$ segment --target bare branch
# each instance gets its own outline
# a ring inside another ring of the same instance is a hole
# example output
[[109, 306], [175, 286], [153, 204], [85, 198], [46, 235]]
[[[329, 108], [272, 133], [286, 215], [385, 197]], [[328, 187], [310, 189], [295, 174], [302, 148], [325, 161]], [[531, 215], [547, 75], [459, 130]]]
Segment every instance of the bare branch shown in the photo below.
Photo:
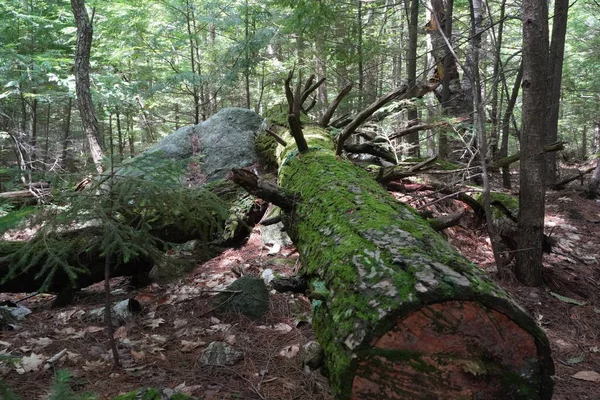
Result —
[[343, 130], [339, 137], [336, 149], [336, 154], [340, 156], [344, 147], [344, 143], [349, 136], [368, 118], [376, 111], [383, 106], [393, 100], [401, 98], [406, 98], [408, 94], [408, 86], [402, 85], [391, 92], [387, 95], [377, 100], [356, 116]]
[[[317, 82], [313, 85], [307, 88], [305, 84], [305, 88], [302, 97], [301, 103], [304, 103], [310, 94], [313, 92], [324, 83], [326, 79], [322, 78]], [[314, 79], [314, 75], [310, 75], [312, 76], [310, 77]], [[308, 80], [307, 83], [308, 85]]]
[[343, 88], [338, 94], [335, 99], [330, 105], [321, 119], [319, 125], [324, 128], [328, 126], [331, 119], [334, 113], [344, 97], [351, 91], [353, 85], [350, 83]]
[[288, 145], [287, 142], [276, 133], [273, 131], [269, 129], [268, 128], [265, 132], [269, 135], [273, 137], [278, 143], [285, 147]]
[[230, 180], [242, 187], [251, 194], [270, 202], [278, 206], [283, 210], [287, 212], [291, 211], [294, 203], [292, 198], [282, 192], [280, 188], [276, 185], [259, 177], [252, 172], [244, 169], [232, 169], [231, 173]]

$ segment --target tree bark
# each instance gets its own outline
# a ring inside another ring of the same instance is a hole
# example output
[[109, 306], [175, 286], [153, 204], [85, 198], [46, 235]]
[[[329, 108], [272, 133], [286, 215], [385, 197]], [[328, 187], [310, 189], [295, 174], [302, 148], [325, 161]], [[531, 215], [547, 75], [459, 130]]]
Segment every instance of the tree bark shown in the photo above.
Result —
[[92, 22], [89, 17], [86, 9], [84, 0], [71, 0], [71, 5], [77, 27], [77, 46], [74, 69], [75, 69], [76, 87], [78, 106], [84, 131], [89, 144], [91, 155], [97, 171], [101, 173], [103, 170], [102, 160], [104, 156], [104, 152], [93, 104], [90, 88], [90, 56], [93, 33]]
[[[552, 143], [556, 141], [558, 136], [558, 125], [563, 66], [565, 42], [566, 38], [569, 0], [555, 0], [554, 5], [554, 10], [552, 34], [549, 52], [549, 68], [551, 73], [550, 82], [549, 100], [548, 127], [545, 140], [546, 143]], [[546, 176], [547, 184], [551, 184], [555, 182], [557, 178], [556, 153], [550, 153], [546, 155]]]
[[301, 273], [309, 283], [308, 295], [313, 299], [313, 326], [316, 337], [324, 348], [331, 385], [336, 399], [380, 399], [383, 392], [390, 399], [470, 398], [551, 398], [553, 366], [548, 341], [536, 323], [480, 270], [460, 255], [411, 208], [396, 201], [362, 169], [337, 157], [326, 130], [311, 126], [308, 138], [309, 149], [298, 155], [293, 145], [287, 147], [279, 154], [280, 168], [279, 182], [283, 190], [295, 199], [294, 209], [284, 215], [284, 223], [300, 254], [303, 266]]
[[[410, 4], [408, 28], [409, 40], [406, 57], [407, 63], [407, 83], [409, 87], [408, 98], [416, 96], [417, 58], [418, 25], [419, 7], [420, 0], [411, 0]], [[408, 154], [413, 157], [420, 157], [419, 132], [418, 130], [408, 134], [407, 141], [410, 146]], [[418, 112], [416, 107], [409, 107], [407, 114], [407, 121], [418, 120]]]
[[518, 247], [516, 257], [516, 277], [524, 284], [530, 286], [540, 286], [542, 282], [542, 253], [545, 207], [545, 155], [542, 150], [548, 121], [547, 115], [548, 75], [548, 15], [547, 2], [543, 0], [523, 0], [523, 91], [520, 178]]

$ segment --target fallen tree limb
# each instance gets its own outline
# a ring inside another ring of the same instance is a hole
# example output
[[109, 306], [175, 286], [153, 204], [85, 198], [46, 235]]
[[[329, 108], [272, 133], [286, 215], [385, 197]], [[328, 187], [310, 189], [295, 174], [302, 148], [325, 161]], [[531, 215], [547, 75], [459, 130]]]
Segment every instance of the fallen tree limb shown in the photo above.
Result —
[[396, 158], [392, 152], [374, 143], [366, 142], [367, 143], [355, 144], [348, 144], [344, 145], [344, 149], [346, 152], [358, 154], [362, 153], [366, 154], [370, 154], [381, 158], [391, 163], [396, 163]]
[[[514, 154], [495, 161], [491, 165], [492, 168], [499, 168], [506, 167], [520, 159], [520, 151]], [[544, 152], [551, 152], [560, 151], [564, 149], [564, 142], [556, 142], [551, 144], [545, 145], [543, 149]]]
[[437, 156], [433, 156], [409, 168], [408, 169], [402, 166], [397, 166], [387, 167], [381, 168], [378, 172], [376, 179], [379, 183], [386, 184], [394, 180], [403, 179], [414, 175], [425, 170], [429, 165], [433, 163], [437, 160]]
[[553, 189], [558, 190], [563, 189], [565, 185], [569, 183], [578, 179], [581, 179], [583, 184], [583, 176], [595, 170], [596, 166], [592, 166], [580, 171], [576, 174], [562, 180], [551, 185], [549, 186]]
[[434, 230], [438, 232], [443, 230], [447, 228], [455, 226], [459, 224], [461, 219], [467, 214], [464, 210], [463, 211], [451, 214], [437, 218], [433, 219], [427, 219], [427, 221]]

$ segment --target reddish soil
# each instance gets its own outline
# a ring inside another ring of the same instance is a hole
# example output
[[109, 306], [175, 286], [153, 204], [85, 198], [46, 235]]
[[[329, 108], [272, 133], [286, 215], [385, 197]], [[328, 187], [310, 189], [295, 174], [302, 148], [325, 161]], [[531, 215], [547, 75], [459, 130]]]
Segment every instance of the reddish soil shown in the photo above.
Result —
[[[241, 273], [259, 273], [267, 267], [282, 275], [293, 275], [299, 266], [293, 248], [284, 248], [272, 256], [260, 239], [259, 229], [255, 230], [247, 243], [239, 249], [231, 249], [197, 267], [193, 273], [176, 283], [151, 286], [133, 293], [126, 293], [124, 280], [114, 280], [115, 300], [135, 296], [144, 306], [144, 310], [119, 327], [117, 334], [122, 368], [113, 367], [102, 320], [91, 318], [90, 311], [103, 305], [101, 285], [87, 289], [80, 294], [73, 306], [57, 310], [49, 309], [51, 296], [39, 296], [22, 301], [34, 311], [13, 330], [0, 332], [0, 352], [20, 357], [36, 354], [46, 359], [66, 349], [67, 353], [46, 371], [42, 368], [20, 374], [7, 362], [0, 364], [0, 373], [11, 388], [25, 399], [36, 399], [46, 393], [56, 369], [67, 368], [73, 376], [72, 387], [78, 392], [97, 392], [105, 399], [141, 387], [173, 388], [203, 399], [331, 399], [326, 379], [318, 372], [307, 372], [302, 365], [304, 354], [301, 346], [314, 339], [310, 325], [310, 302], [303, 296], [273, 293], [270, 313], [257, 323], [241, 316], [217, 314], [211, 300], [214, 292], [223, 289]], [[524, 306], [546, 332], [551, 343], [556, 368], [554, 400], [600, 399], [600, 383], [576, 379], [572, 376], [581, 371], [600, 371], [600, 202], [581, 197], [579, 186], [572, 185], [564, 191], [549, 191], [547, 198], [546, 232], [556, 240], [552, 253], [545, 255], [545, 286], [540, 288], [523, 287], [507, 273], [502, 280], [496, 277], [492, 254], [484, 228], [468, 223], [446, 230], [445, 235], [463, 254], [486, 270]], [[226, 341], [244, 352], [242, 361], [231, 367], [205, 366], [199, 360], [204, 349], [211, 341]], [[435, 204], [435, 213], [452, 212], [464, 205], [449, 200]], [[426, 204], [430, 199], [412, 197], [411, 204]], [[2, 294], [0, 299], [18, 300], [19, 296]], [[572, 304], [557, 295], [579, 301], [581, 305]]]

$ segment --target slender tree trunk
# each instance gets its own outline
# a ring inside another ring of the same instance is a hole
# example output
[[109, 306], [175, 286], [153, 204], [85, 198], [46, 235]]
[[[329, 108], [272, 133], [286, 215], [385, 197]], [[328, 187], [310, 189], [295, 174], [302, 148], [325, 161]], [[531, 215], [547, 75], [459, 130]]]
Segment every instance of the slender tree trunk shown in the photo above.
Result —
[[581, 158], [582, 162], [587, 160], [587, 149], [588, 141], [587, 132], [588, 126], [584, 125], [582, 129], [582, 137]]
[[190, 63], [193, 76], [192, 89], [192, 94], [194, 105], [194, 124], [198, 124], [200, 121], [201, 111], [200, 113], [201, 101], [199, 82], [198, 84], [200, 72], [196, 69], [200, 61], [196, 59], [197, 54], [196, 49], [197, 41], [195, 41], [195, 36], [196, 32], [193, 31], [192, 26], [193, 21], [192, 6], [189, 0], [186, 0], [186, 9], [184, 14], [186, 19], [186, 25], [190, 49]]
[[119, 108], [117, 106], [116, 113], [116, 120], [117, 128], [118, 142], [119, 160], [122, 161], [124, 157], [123, 152], [124, 154], [124, 140], [122, 132], [121, 123], [121, 116]]
[[358, 0], [357, 9], [357, 45], [358, 71], [358, 86], [359, 104], [362, 108], [362, 104], [364, 96], [363, 89], [364, 91], [364, 86], [363, 47], [363, 37], [362, 10], [362, 0]]
[[495, 42], [495, 47], [493, 71], [492, 77], [491, 100], [491, 110], [490, 117], [491, 121], [490, 144], [490, 151], [493, 158], [497, 157], [499, 137], [499, 132], [501, 131], [500, 120], [501, 122], [500, 116], [501, 106], [499, 106], [499, 91], [498, 89], [499, 83], [505, 79], [505, 77], [501, 61], [501, 52], [503, 40], [503, 31], [504, 25], [506, 0], [502, 0], [500, 11], [500, 18], [498, 22], [498, 31]]
[[[558, 126], [560, 102], [564, 53], [565, 42], [566, 38], [569, 0], [554, 0], [554, 12], [552, 34], [549, 57], [549, 67], [551, 75], [549, 97], [549, 108], [548, 119], [549, 119], [545, 141], [546, 144], [557, 142], [558, 132]], [[557, 177], [556, 152], [551, 152], [546, 155], [546, 183], [551, 184], [555, 182]]]
[[70, 134], [71, 119], [72, 109], [72, 97], [69, 96], [67, 104], [65, 108], [65, 117], [63, 121], [63, 131], [61, 147], [60, 164], [61, 168], [65, 169], [67, 162], [67, 153]]
[[30, 149], [29, 153], [30, 157], [30, 169], [36, 169], [35, 164], [37, 160], [37, 152], [38, 130], [38, 119], [37, 115], [38, 111], [38, 100], [34, 97], [30, 105], [30, 119], [29, 123], [30, 137], [30, 143], [29, 141]]
[[133, 128], [133, 122], [130, 114], [128, 112], [126, 115], [126, 125], [128, 141], [129, 145], [130, 157], [134, 157], [135, 155], [135, 134]]
[[90, 88], [90, 56], [93, 33], [92, 25], [93, 21], [93, 13], [91, 21], [88, 15], [84, 0], [71, 0], [71, 5], [77, 27], [77, 46], [74, 70], [75, 68], [76, 88], [78, 106], [83, 127], [89, 146], [92, 158], [96, 168], [100, 174], [103, 170], [102, 160], [104, 152], [94, 108]]
[[542, 248], [544, 225], [545, 203], [545, 155], [542, 150], [548, 123], [547, 113], [548, 79], [548, 12], [546, 0], [523, 0], [523, 88], [521, 145], [518, 238], [518, 245], [516, 257], [516, 276], [524, 284], [530, 286], [538, 286], [542, 284]]
[[249, 16], [249, 7], [248, 0], [246, 0], [245, 3], [245, 65], [244, 73], [245, 81], [246, 107], [246, 108], [251, 109], [250, 84], [250, 71], [249, 42], [249, 23], [250, 25]]
[[46, 114], [44, 134], [45, 134], [44, 154], [42, 158], [43, 163], [42, 167], [46, 170], [48, 169], [48, 165], [50, 158], [50, 142], [49, 138], [50, 134], [50, 130], [51, 108], [51, 103], [49, 102], [46, 108]]
[[[409, 87], [409, 96], [410, 98], [414, 97], [416, 92], [417, 62], [418, 23], [419, 7], [420, 0], [411, 0], [410, 2], [408, 28], [408, 33], [409, 37], [406, 57], [407, 65], [407, 83]], [[420, 157], [419, 133], [418, 131], [407, 135], [407, 141], [410, 146], [408, 154], [413, 157]], [[418, 119], [418, 112], [416, 107], [410, 107], [407, 112], [407, 120], [412, 121]]]
[[[513, 116], [513, 110], [517, 100], [523, 76], [523, 64], [521, 64], [518, 71], [513, 87], [510, 99], [508, 101], [502, 120], [501, 128], [502, 130], [502, 139], [500, 151], [497, 157], [500, 159], [508, 156], [508, 146], [510, 130], [510, 123]], [[502, 167], [503, 188], [511, 189], [510, 171], [509, 166]]]

